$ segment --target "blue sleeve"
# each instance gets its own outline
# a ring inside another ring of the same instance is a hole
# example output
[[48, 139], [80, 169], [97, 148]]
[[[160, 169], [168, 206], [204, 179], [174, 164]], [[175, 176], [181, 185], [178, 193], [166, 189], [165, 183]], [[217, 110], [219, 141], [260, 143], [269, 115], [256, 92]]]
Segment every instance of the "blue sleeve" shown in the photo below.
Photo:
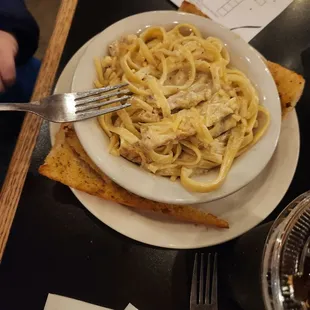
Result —
[[32, 16], [27, 9], [23, 0], [0, 0], [0, 30], [12, 33], [15, 37], [19, 45], [19, 51], [16, 60], [17, 64], [22, 64], [26, 62], [32, 56], [36, 50], [38, 46], [39, 34], [39, 29], [37, 24]]

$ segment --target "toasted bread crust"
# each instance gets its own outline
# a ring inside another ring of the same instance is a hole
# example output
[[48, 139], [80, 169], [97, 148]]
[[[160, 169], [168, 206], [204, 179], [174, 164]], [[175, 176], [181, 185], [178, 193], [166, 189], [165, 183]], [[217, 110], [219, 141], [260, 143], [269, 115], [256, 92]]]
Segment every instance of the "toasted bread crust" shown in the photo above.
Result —
[[284, 116], [289, 112], [294, 109], [297, 103], [301, 97], [304, 89], [305, 83], [305, 79], [300, 75], [276, 63], [270, 62], [272, 61], [267, 61], [267, 65], [273, 77], [276, 84], [281, 102], [282, 114]]
[[195, 207], [172, 205], [151, 201], [129, 192], [112, 181], [103, 173], [96, 166], [87, 155], [79, 141], [71, 125], [67, 125], [61, 127], [56, 137], [56, 141], [51, 151], [45, 160], [45, 163], [39, 168], [39, 172], [43, 175], [49, 178], [81, 191], [134, 208], [142, 210], [148, 210], [175, 218], [183, 221], [206, 225], [211, 225], [223, 228], [228, 228], [229, 226], [227, 222], [209, 213], [204, 212]]
[[209, 17], [200, 10], [193, 4], [187, 1], [183, 1], [180, 7], [179, 6], [179, 11], [184, 12], [190, 13], [201, 16], [206, 17], [208, 18]]

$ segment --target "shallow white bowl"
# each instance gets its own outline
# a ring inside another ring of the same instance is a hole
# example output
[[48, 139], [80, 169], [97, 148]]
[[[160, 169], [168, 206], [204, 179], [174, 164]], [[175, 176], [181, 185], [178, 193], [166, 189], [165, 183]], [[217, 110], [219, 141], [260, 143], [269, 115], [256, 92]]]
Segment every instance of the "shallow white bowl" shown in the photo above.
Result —
[[[204, 36], [214, 36], [220, 38], [226, 45], [231, 57], [231, 63], [246, 74], [250, 79], [257, 90], [262, 104], [268, 109], [271, 115], [271, 123], [265, 136], [250, 150], [235, 160], [223, 186], [217, 190], [209, 193], [192, 193], [183, 188], [180, 182], [172, 182], [167, 178], [153, 175], [125, 159], [121, 157], [116, 157], [109, 154], [108, 149], [109, 140], [98, 124], [97, 119], [91, 119], [86, 121], [75, 123], [75, 130], [85, 150], [98, 167], [117, 183], [128, 190], [140, 196], [156, 201], [179, 204], [189, 204], [207, 202], [222, 198], [233, 193], [246, 185], [262, 171], [271, 158], [277, 145], [281, 124], [281, 116], [280, 101], [275, 83], [267, 67], [255, 50], [241, 38], [224, 27], [205, 18], [189, 14], [170, 11], [158, 11], [156, 12], [148, 12], [128, 17], [112, 25], [99, 34], [92, 40], [77, 66], [72, 83], [72, 91], [81, 91], [93, 88], [93, 82], [96, 77], [93, 61], [95, 57], [106, 55], [108, 44], [124, 35], [135, 33], [151, 25], [162, 25], [168, 27], [176, 23], [189, 23], [195, 25], [201, 31]], [[202, 181], [208, 181], [215, 178], [219, 171], [215, 170], [196, 178]]]

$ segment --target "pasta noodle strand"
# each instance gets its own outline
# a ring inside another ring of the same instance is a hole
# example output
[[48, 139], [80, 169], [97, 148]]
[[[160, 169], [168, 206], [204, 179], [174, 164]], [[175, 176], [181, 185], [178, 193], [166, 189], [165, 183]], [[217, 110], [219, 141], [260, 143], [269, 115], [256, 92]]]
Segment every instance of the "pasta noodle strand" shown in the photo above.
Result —
[[[138, 35], [130, 35], [112, 43], [109, 47], [110, 55], [94, 60], [97, 74], [94, 86], [99, 87], [116, 84], [122, 81], [128, 83], [128, 87], [133, 94], [130, 100], [131, 106], [127, 109], [99, 117], [98, 122], [110, 140], [109, 151], [112, 155], [122, 156], [154, 174], [167, 177], [176, 182], [178, 178], [186, 190], [194, 192], [209, 192], [218, 189], [224, 182], [235, 159], [247, 151], [260, 140], [267, 130], [270, 122], [269, 112], [260, 104], [256, 90], [245, 74], [232, 66], [230, 62], [230, 56], [224, 44], [219, 38], [211, 37], [204, 38], [201, 33], [195, 26], [188, 24], [179, 24], [167, 31], [164, 27], [151, 26]], [[211, 182], [202, 182], [195, 180], [195, 176], [219, 167], [217, 177]]]

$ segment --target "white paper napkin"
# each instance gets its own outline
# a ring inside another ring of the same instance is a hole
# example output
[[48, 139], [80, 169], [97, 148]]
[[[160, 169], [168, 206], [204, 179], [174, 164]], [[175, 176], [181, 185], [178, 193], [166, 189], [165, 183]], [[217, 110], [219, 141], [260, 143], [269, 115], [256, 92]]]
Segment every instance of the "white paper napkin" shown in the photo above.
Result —
[[130, 304], [124, 309], [127, 310], [139, 310], [131, 304]]
[[[251, 26], [260, 28], [246, 28], [233, 30], [237, 33], [245, 40], [249, 41], [282, 12], [294, 0], [215, 0], [186, 0], [196, 5], [200, 10], [206, 14], [213, 20], [225, 26], [230, 29], [238, 27]], [[175, 5], [180, 6], [183, 0], [171, 0]]]
[[[54, 294], [49, 294], [45, 305], [44, 310], [113, 310], [108, 308], [107, 308], [91, 304], [81, 301], [66, 297]], [[129, 304], [126, 308], [125, 310], [139, 310], [133, 306], [134, 305]]]

